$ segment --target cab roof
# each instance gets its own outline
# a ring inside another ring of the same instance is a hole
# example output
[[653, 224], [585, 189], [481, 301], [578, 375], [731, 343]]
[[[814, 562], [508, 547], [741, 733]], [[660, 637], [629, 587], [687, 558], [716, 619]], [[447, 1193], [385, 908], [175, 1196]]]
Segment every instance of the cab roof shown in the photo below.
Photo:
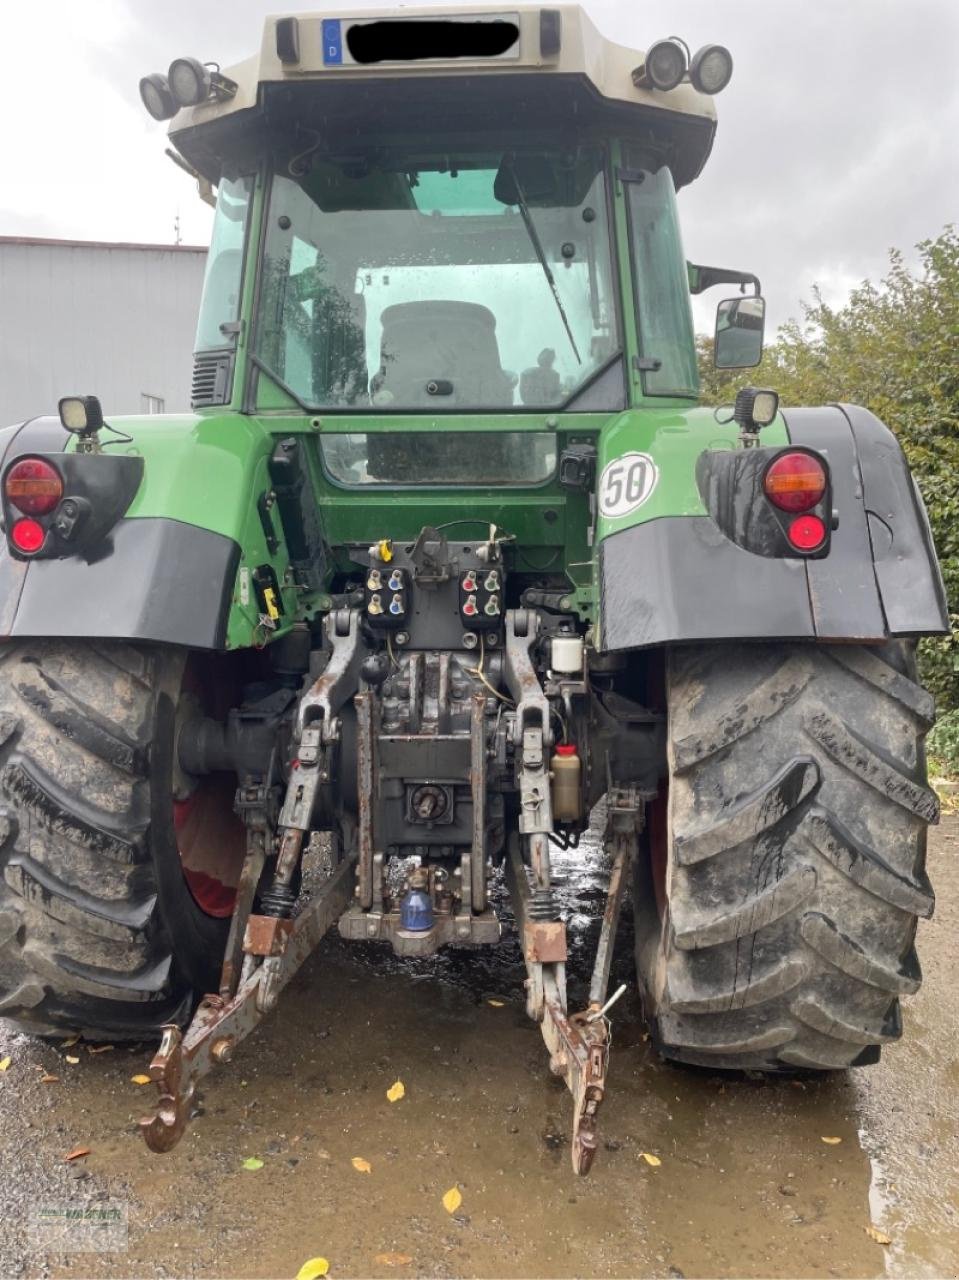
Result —
[[495, 4], [474, 8], [412, 8], [267, 17], [259, 53], [221, 72], [225, 88], [208, 102], [178, 111], [168, 126], [173, 144], [202, 175], [214, 182], [289, 135], [322, 134], [330, 146], [348, 147], [384, 133], [451, 135], [591, 127], [610, 133], [647, 138], [672, 170], [677, 187], [695, 178], [708, 158], [715, 129], [714, 101], [687, 82], [667, 92], [636, 86], [632, 72], [644, 62], [645, 51], [624, 47], [604, 37], [577, 3], [549, 6]]

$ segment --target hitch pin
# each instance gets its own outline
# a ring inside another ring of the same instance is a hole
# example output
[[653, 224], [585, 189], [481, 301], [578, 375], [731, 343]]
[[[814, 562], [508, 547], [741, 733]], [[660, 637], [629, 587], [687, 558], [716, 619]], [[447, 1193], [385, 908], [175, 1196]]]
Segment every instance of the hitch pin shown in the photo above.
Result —
[[623, 995], [627, 989], [627, 984], [623, 983], [619, 987], [600, 1009], [594, 1011], [587, 1016], [586, 1021], [590, 1023], [594, 1022], [604, 1017], [607, 1013]]

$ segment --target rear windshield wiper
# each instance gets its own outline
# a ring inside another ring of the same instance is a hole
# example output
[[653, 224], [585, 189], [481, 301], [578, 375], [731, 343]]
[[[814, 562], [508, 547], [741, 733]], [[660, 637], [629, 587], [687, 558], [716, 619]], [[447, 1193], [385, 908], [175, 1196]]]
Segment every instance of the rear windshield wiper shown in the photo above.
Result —
[[549, 264], [540, 239], [535, 227], [515, 168], [510, 164], [509, 169], [515, 187], [516, 201], [529, 237], [553, 296], [577, 362], [582, 365], [582, 360], [552, 271]]

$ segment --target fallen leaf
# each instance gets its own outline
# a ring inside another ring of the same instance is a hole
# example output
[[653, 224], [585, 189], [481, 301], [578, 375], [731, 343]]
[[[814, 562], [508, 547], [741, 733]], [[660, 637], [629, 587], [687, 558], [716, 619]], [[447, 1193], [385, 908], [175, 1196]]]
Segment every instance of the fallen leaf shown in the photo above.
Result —
[[371, 1166], [369, 1162], [361, 1157], [357, 1156], [352, 1158], [351, 1163], [355, 1170], [362, 1173], [371, 1173]]
[[252, 1156], [243, 1160], [241, 1166], [245, 1170], [254, 1171], [261, 1169], [264, 1164], [263, 1160], [256, 1156]]
[[442, 1198], [442, 1202], [443, 1206], [449, 1214], [455, 1213], [462, 1203], [462, 1196], [458, 1188], [454, 1186], [445, 1193]]
[[505, 1006], [505, 1002], [501, 1000], [493, 999], [488, 999], [487, 1004], [495, 1008], [501, 1008]]
[[151, 1083], [151, 1078], [148, 1074], [138, 1073], [131, 1077], [132, 1082], [138, 1085], [147, 1085]]
[[402, 1099], [405, 1095], [405, 1087], [401, 1080], [397, 1080], [386, 1092], [386, 1096], [392, 1104]]
[[75, 1045], [80, 1042], [80, 1034], [76, 1034], [70, 1037], [69, 1037], [62, 1041], [62, 1047], [67, 1048], [73, 1047]]
[[887, 1246], [892, 1244], [892, 1238], [875, 1226], [871, 1224], [865, 1227], [865, 1233], [880, 1245]]
[[375, 1255], [374, 1260], [375, 1264], [389, 1266], [406, 1266], [412, 1262], [412, 1256], [395, 1252], [385, 1252]]
[[65, 1055], [66, 1062], [74, 1065], [79, 1064], [80, 1060], [79, 1057], [69, 1055]]
[[0, 1060], [0, 1072], [6, 1072], [10, 1066], [12, 1061], [11, 1057], [7, 1056]]
[[70, 1162], [85, 1157], [90, 1154], [91, 1149], [87, 1147], [77, 1147], [67, 1154], [64, 1158], [64, 1162]]
[[831, 1145], [836, 1145], [842, 1143], [842, 1138], [835, 1136], [822, 1136], [821, 1141], [826, 1144]]
[[305, 1262], [301, 1267], [297, 1273], [296, 1280], [319, 1280], [320, 1277], [326, 1276], [329, 1270], [329, 1264], [328, 1260], [322, 1257], [315, 1257]]
[[86, 1045], [87, 1052], [94, 1055], [114, 1050], [115, 1046], [111, 1044], [106, 1044], [104, 1045]]
[[53, 1074], [45, 1073], [41, 1078], [40, 1082], [45, 1084], [59, 1082], [59, 1077]]
[[642, 1157], [647, 1163], [649, 1165], [653, 1167], [660, 1167], [662, 1162], [658, 1156], [647, 1152], [643, 1152]]

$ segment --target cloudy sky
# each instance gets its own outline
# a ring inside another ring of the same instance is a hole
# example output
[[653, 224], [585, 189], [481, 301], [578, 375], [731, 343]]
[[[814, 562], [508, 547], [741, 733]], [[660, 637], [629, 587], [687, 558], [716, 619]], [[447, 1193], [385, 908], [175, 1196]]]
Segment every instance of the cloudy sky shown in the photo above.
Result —
[[[642, 48], [661, 36], [680, 35], [694, 48], [710, 40], [725, 43], [735, 56], [734, 80], [717, 101], [720, 124], [716, 146], [702, 178], [681, 194], [687, 255], [694, 261], [750, 269], [761, 276], [774, 324], [795, 313], [815, 282], [837, 302], [862, 278], [882, 275], [890, 246], [906, 249], [959, 218], [959, 4], [954, 0], [584, 0], [601, 31], [624, 44]], [[265, 15], [279, 9], [267, 0], [42, 0], [4, 7], [5, 66], [0, 85], [6, 178], [0, 186], [0, 234], [172, 242], [177, 216], [185, 243], [205, 243], [209, 233], [209, 212], [196, 198], [194, 184], [164, 156], [165, 135], [139, 105], [137, 79], [185, 53], [226, 65], [255, 51]], [[379, 7], [363, 0], [340, 8], [346, 13]], [[320, 2], [286, 12], [337, 6]]]

